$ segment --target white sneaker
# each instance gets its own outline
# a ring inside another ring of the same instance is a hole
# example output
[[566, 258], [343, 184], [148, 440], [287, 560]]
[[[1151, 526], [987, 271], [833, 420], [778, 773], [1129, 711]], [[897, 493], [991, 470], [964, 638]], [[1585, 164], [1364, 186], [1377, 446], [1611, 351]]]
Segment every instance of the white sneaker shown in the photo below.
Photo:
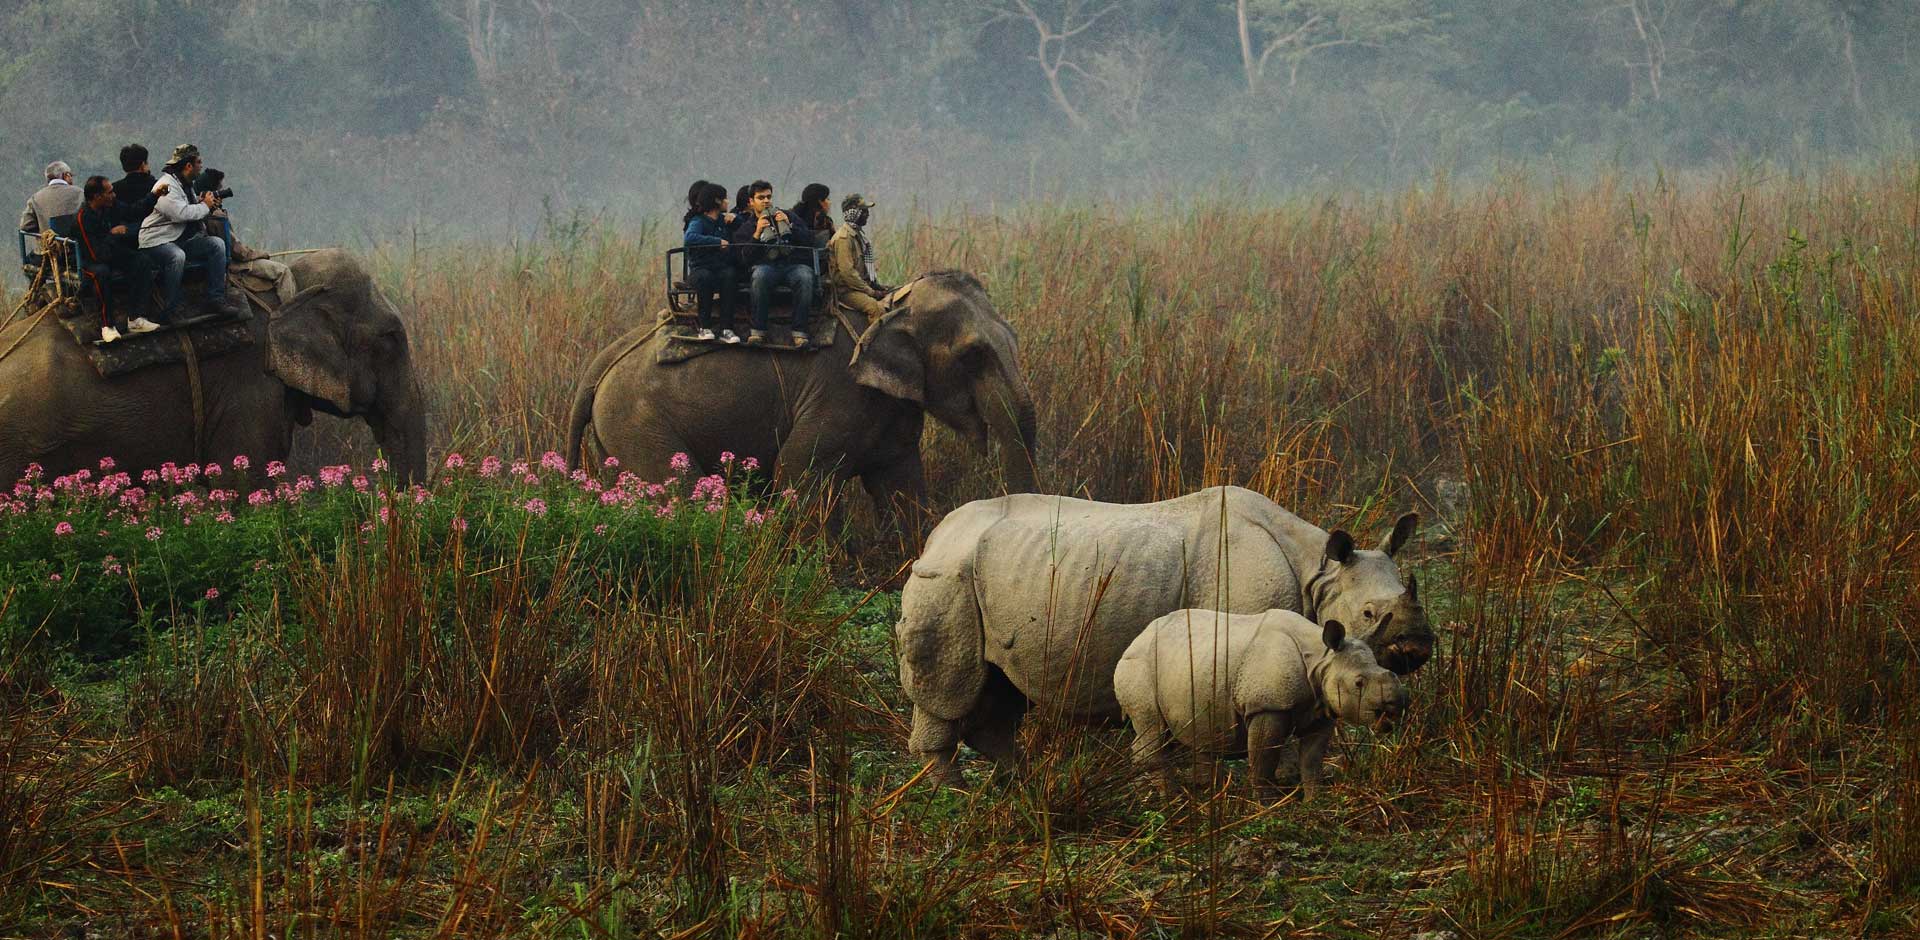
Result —
[[700, 328], [693, 334], [692, 338], [701, 341], [710, 341], [715, 339], [716, 335], [711, 329], [705, 328]]
[[100, 343], [111, 343], [120, 339], [122, 335], [118, 330], [111, 326], [107, 326], [102, 328], [100, 335]]
[[721, 330], [718, 337], [720, 342], [726, 344], [738, 344], [742, 342], [741, 338], [731, 329]]
[[136, 334], [151, 332], [159, 329], [158, 325], [144, 317], [136, 317], [129, 324], [129, 333]]

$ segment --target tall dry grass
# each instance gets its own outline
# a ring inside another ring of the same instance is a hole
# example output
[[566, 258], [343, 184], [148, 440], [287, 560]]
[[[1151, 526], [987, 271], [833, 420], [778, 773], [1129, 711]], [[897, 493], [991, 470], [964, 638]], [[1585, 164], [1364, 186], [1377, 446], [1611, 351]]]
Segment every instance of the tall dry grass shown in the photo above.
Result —
[[[1920, 434], [1919, 168], [1807, 178], [1427, 186], [1390, 197], [1142, 209], [1119, 219], [1084, 211], [907, 219], [880, 234], [886, 273], [959, 266], [980, 274], [1016, 328], [1040, 412], [1043, 480], [1050, 489], [1114, 500], [1156, 499], [1220, 481], [1251, 485], [1318, 522], [1370, 534], [1410, 504], [1428, 514], [1421, 589], [1442, 630], [1441, 653], [1413, 682], [1417, 711], [1396, 736], [1341, 735], [1338, 784], [1324, 805], [1254, 806], [1236, 778], [1163, 801], [1132, 781], [1121, 736], [1034, 717], [1028, 775], [967, 794], [928, 793], [896, 754], [905, 731], [886, 641], [885, 594], [778, 602], [770, 584], [812, 529], [769, 530], [743, 577], [660, 605], [558, 603], [558, 586], [493, 570], [464, 597], [437, 588], [455, 558], [419, 558], [400, 540], [306, 571], [269, 630], [166, 636], [127, 688], [142, 723], [85, 731], [116, 743], [123, 781], [100, 783], [47, 744], [9, 754], [9, 768], [72, 767], [107, 815], [30, 814], [0, 799], [0, 825], [27, 834], [25, 910], [109, 910], [214, 936], [640, 934], [777, 936], [1398, 934], [1439, 927], [1478, 937], [1812, 935], [1904, 935], [1920, 918], [1915, 691], [1915, 437]], [[601, 344], [659, 306], [659, 240], [586, 227], [530, 244], [383, 253], [382, 272], [406, 308], [434, 409], [437, 448], [533, 453], [558, 446], [573, 374]], [[938, 429], [927, 440], [932, 490], [943, 509], [996, 489], [992, 467]], [[120, 854], [99, 826], [155, 834], [115, 797], [212, 839]], [[308, 456], [364, 455], [364, 432], [336, 422], [302, 441]], [[195, 808], [205, 791], [227, 794], [230, 816]]]

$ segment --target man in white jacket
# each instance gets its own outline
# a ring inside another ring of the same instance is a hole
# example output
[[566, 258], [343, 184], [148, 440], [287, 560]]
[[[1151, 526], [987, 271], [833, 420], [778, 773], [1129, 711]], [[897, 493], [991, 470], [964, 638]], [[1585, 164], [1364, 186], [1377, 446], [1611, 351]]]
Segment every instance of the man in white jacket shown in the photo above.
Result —
[[195, 198], [191, 183], [203, 165], [198, 149], [192, 145], [176, 146], [153, 190], [158, 197], [153, 210], [145, 219], [140, 228], [139, 248], [158, 277], [164, 298], [160, 321], [169, 324], [180, 317], [181, 281], [186, 265], [190, 262], [203, 266], [207, 277], [206, 304], [210, 312], [235, 316], [245, 310], [244, 301], [227, 293], [227, 251], [223, 240], [207, 235], [200, 224], [220, 203], [210, 192]]

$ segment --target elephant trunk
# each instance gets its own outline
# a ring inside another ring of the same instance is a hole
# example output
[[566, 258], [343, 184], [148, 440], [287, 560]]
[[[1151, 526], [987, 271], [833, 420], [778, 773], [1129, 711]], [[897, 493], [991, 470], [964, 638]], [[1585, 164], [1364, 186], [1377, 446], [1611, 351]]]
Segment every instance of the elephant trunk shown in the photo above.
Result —
[[376, 410], [366, 417], [377, 443], [386, 456], [394, 473], [405, 483], [424, 483], [426, 478], [426, 428], [424, 398], [416, 377], [409, 371], [395, 384], [399, 387], [392, 393], [385, 395]]
[[1002, 466], [1006, 489], [1010, 493], [1038, 493], [1037, 468], [1038, 451], [1036, 410], [1031, 394], [1021, 379], [994, 372], [982, 377], [974, 390], [975, 399], [982, 409], [989, 437], [1000, 445]]

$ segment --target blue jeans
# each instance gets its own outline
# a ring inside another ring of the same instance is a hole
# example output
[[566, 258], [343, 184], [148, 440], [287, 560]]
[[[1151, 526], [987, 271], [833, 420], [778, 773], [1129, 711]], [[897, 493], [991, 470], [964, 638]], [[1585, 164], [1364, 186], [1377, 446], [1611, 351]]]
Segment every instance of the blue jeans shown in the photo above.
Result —
[[171, 243], [140, 250], [158, 276], [163, 298], [163, 305], [158, 322], [169, 323], [179, 314], [181, 303], [181, 282], [186, 265], [190, 262], [203, 266], [207, 279], [206, 297], [210, 305], [223, 301], [226, 287], [227, 250], [223, 241], [216, 237], [200, 234]]
[[764, 263], [752, 267], [750, 287], [752, 328], [762, 331], [768, 330], [774, 291], [780, 286], [791, 287], [794, 297], [792, 320], [792, 330], [806, 332], [817, 277], [809, 264], [800, 263], [773, 264]]

